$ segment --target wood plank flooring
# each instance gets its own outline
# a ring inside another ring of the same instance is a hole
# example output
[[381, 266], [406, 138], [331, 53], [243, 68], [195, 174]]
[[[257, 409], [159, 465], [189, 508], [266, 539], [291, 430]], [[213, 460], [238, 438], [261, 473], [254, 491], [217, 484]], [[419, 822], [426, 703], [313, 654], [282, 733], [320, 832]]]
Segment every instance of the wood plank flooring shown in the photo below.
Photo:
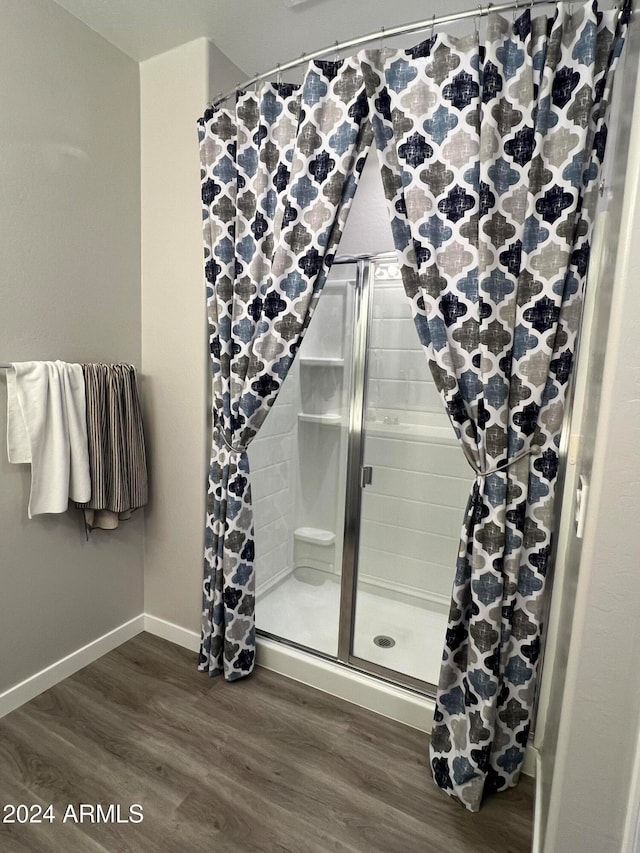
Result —
[[[53, 805], [54, 824], [0, 824], [1, 853], [247, 853], [526, 853], [531, 850], [532, 782], [525, 778], [516, 789], [489, 799], [475, 816], [435, 789], [428, 767], [424, 734], [260, 668], [246, 681], [230, 684], [197, 673], [192, 653], [144, 633], [0, 720], [0, 803]], [[131, 803], [142, 804], [144, 819], [138, 823], [62, 822], [67, 805], [119, 804], [121, 821], [128, 817]]]

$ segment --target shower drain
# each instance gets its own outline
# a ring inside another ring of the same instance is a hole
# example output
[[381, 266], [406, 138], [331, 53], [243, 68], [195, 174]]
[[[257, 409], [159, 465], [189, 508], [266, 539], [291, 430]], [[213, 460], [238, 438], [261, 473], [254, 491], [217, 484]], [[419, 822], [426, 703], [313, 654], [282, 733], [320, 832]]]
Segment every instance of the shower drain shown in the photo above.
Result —
[[381, 648], [390, 648], [396, 645], [396, 641], [392, 637], [385, 635], [377, 635], [373, 640], [375, 645]]

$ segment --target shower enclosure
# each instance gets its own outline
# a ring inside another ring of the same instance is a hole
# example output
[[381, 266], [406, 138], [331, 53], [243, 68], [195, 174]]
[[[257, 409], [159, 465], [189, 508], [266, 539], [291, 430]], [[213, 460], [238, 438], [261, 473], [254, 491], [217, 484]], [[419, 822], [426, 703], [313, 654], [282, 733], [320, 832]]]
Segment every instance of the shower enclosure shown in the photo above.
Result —
[[262, 635], [429, 694], [435, 693], [462, 520], [472, 478], [434, 384], [414, 326], [394, 255], [336, 259], [295, 363], [264, 426], [250, 448], [256, 543], [257, 626]]

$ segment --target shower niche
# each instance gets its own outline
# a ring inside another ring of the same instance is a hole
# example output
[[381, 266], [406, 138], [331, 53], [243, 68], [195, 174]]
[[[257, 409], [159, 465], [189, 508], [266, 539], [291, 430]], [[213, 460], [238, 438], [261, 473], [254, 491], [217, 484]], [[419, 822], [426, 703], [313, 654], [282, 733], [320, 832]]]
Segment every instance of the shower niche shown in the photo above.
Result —
[[257, 631], [276, 640], [431, 694], [437, 681], [461, 524], [471, 482], [469, 471], [434, 385], [414, 325], [394, 256], [382, 255], [356, 261], [337, 258], [295, 361], [277, 401], [249, 452], [255, 517], [257, 605]]

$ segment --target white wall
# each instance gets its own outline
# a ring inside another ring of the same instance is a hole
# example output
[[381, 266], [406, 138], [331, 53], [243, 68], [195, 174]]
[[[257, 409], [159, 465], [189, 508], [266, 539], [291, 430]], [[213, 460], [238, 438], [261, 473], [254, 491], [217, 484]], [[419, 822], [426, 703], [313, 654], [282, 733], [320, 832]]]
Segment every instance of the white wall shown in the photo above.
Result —
[[233, 85], [243, 74], [208, 40], [200, 39], [144, 62], [140, 65], [142, 177], [142, 361], [145, 378], [145, 417], [148, 429], [151, 479], [151, 499], [146, 518], [145, 553], [145, 611], [153, 616], [199, 632], [202, 588], [206, 481], [208, 454], [206, 425], [208, 366], [200, 191], [200, 169], [196, 123], [212, 94]]
[[[59, 359], [70, 361], [128, 361], [140, 366], [140, 177], [138, 65], [50, 0], [0, 0], [0, 277], [0, 361]], [[4, 448], [0, 454], [0, 692], [141, 613], [143, 598], [142, 547], [142, 511], [112, 533], [96, 531], [86, 542], [79, 512], [27, 518], [29, 467], [8, 464]], [[6, 434], [5, 371], [0, 371], [0, 437]]]

